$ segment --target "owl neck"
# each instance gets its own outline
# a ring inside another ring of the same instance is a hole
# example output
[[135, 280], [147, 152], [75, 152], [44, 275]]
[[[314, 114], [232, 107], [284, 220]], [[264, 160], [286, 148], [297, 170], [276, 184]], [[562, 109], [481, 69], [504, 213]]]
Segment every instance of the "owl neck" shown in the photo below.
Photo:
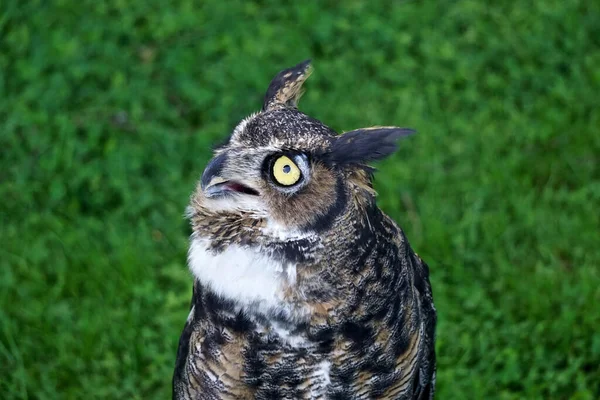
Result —
[[[379, 277], [385, 276], [391, 283], [396, 282], [397, 268], [390, 268], [389, 261], [382, 257], [386, 251], [397, 254], [403, 240], [383, 241], [387, 237], [398, 237], [401, 232], [376, 206], [373, 199], [361, 197], [348, 203], [348, 207], [336, 219], [329, 230], [319, 232], [284, 236], [263, 220], [247, 220], [231, 217], [227, 224], [211, 225], [209, 230], [197, 231], [193, 234], [189, 254], [189, 266], [199, 284], [214, 294], [237, 304], [238, 311], [304, 323], [315, 318], [329, 318], [349, 297], [356, 296], [357, 281], [362, 276], [369, 276], [375, 271]], [[385, 289], [382, 285], [373, 285], [368, 289], [372, 292]], [[220, 235], [215, 239], [214, 232]]]

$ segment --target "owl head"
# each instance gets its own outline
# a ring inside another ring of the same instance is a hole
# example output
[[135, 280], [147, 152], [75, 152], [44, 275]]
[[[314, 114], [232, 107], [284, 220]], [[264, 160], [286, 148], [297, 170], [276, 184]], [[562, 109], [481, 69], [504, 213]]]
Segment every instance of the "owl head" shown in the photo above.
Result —
[[369, 204], [374, 194], [371, 184], [372, 169], [367, 166], [369, 162], [382, 159], [395, 151], [397, 139], [413, 132], [409, 129], [394, 127], [372, 127], [339, 134], [321, 122], [297, 110], [298, 101], [303, 92], [302, 86], [312, 71], [309, 60], [278, 73], [267, 88], [261, 111], [242, 120], [233, 131], [226, 143], [215, 151], [214, 157], [207, 166], [192, 200], [189, 210], [196, 231], [203, 235], [225, 236], [230, 240], [247, 238], [251, 232], [259, 229], [284, 237], [310, 232], [320, 232], [331, 228], [350, 206], [359, 203]]

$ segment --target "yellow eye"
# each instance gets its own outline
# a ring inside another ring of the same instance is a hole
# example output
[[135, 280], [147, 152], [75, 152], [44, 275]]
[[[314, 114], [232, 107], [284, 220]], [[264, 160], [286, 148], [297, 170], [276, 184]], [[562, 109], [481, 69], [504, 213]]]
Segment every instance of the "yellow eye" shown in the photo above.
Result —
[[293, 185], [299, 181], [301, 176], [301, 172], [297, 165], [289, 158], [286, 156], [280, 156], [274, 163], [272, 169], [272, 175], [276, 182], [284, 186], [289, 186]]

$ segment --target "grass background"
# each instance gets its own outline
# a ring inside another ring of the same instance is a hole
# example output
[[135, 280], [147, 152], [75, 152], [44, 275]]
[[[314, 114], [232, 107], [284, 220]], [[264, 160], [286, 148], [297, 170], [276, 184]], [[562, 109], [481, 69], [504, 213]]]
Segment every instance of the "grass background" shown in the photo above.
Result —
[[340, 131], [378, 124], [395, 124], [417, 128], [419, 134], [403, 141], [397, 156], [380, 164], [376, 182], [381, 206], [403, 226], [414, 248], [429, 262], [438, 313], [438, 397], [442, 399], [591, 399], [600, 398], [600, 132], [600, 2], [578, 0], [523, 0], [490, 4], [478, 0], [389, 2], [348, 1], [341, 7], [332, 2], [161, 1], [3, 0], [0, 5], [0, 391], [2, 399], [168, 399], [177, 341], [186, 317], [192, 282], [185, 264], [188, 229], [183, 213], [190, 194], [211, 152], [211, 145], [227, 136], [242, 117], [259, 108], [268, 83], [277, 71], [311, 57], [315, 67], [300, 109]]

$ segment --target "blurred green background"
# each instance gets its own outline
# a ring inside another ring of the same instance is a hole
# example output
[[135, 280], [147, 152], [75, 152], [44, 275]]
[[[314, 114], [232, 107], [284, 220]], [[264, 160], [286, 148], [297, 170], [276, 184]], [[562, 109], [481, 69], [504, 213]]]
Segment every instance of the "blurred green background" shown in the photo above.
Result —
[[260, 107], [268, 82], [279, 70], [311, 57], [315, 68], [299, 108], [341, 132], [370, 125], [398, 125], [416, 128], [419, 134], [403, 141], [399, 153], [381, 164], [376, 180], [380, 206], [403, 226], [414, 248], [429, 263], [438, 313], [438, 399], [600, 399], [600, 2], [579, 0], [522, 0], [489, 4], [478, 0], [386, 2], [348, 1], [337, 7], [336, 2], [159, 1], [1, 0], [0, 5], [0, 391], [2, 399], [169, 399], [176, 345], [187, 314], [192, 281], [185, 264], [189, 229], [182, 213], [215, 143], [224, 139], [240, 119]]

